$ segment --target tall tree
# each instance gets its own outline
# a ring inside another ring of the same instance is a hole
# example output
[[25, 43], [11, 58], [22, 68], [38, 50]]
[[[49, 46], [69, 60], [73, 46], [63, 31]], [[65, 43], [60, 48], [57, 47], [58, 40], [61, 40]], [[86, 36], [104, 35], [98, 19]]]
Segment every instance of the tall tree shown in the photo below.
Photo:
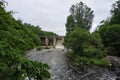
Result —
[[[40, 39], [38, 34], [34, 32], [33, 28], [34, 29], [36, 29], [34, 26], [27, 26], [23, 24], [21, 20], [15, 20], [13, 16], [12, 17], [11, 12], [7, 12], [5, 9], [6, 2], [4, 0], [0, 0], [0, 80], [25, 80], [27, 76], [29, 79], [30, 80], [32, 79], [37, 80], [45, 80], [49, 78], [50, 78], [50, 74], [48, 70], [49, 68], [50, 67], [46, 64], [40, 63], [42, 62], [31, 61], [23, 57], [23, 56], [27, 50], [28, 50], [40, 45]], [[32, 29], [30, 28], [32, 27]]]
[[120, 24], [120, 0], [117, 0], [119, 1], [115, 1], [117, 2], [113, 4], [112, 7], [111, 13], [112, 15], [110, 22], [111, 26], [113, 24]]
[[113, 55], [120, 56], [120, 49], [119, 51], [120, 47], [120, 0], [116, 1], [115, 3], [113, 3], [111, 11], [111, 15], [113, 16], [109, 17], [111, 18], [104, 21], [102, 21], [102, 25], [99, 26], [99, 31], [102, 41], [104, 45], [107, 50], [107, 52], [109, 55]]
[[72, 7], [70, 9], [70, 14], [67, 19], [66, 28], [68, 34], [76, 28], [82, 28], [88, 30], [91, 28], [92, 22], [94, 17], [93, 12], [91, 9], [92, 8], [90, 8], [86, 5], [84, 3], [80, 2], [81, 3], [78, 3], [74, 5], [72, 5]]

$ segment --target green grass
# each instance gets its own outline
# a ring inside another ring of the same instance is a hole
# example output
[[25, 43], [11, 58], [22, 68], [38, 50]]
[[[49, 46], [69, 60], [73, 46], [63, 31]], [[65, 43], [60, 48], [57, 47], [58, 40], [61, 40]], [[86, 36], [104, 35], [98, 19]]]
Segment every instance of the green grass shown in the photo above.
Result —
[[72, 54], [74, 53], [70, 51], [68, 54], [70, 57], [70, 58], [74, 60], [74, 62], [73, 60], [74, 65], [80, 65], [84, 64], [89, 65], [90, 64], [98, 66], [104, 66], [102, 67], [106, 66], [110, 66], [110, 61], [105, 58], [99, 58], [101, 59], [95, 58], [91, 57], [93, 58], [82, 57], [78, 55]]
[[110, 64], [109, 60], [108, 60], [104, 58], [99, 59], [95, 58], [91, 58], [83, 57], [78, 57], [78, 55], [75, 59], [75, 62], [79, 63], [79, 65], [82, 64], [93, 64], [99, 66], [109, 66]]
[[110, 66], [110, 61], [104, 58], [100, 59], [92, 59], [92, 61], [95, 65], [102, 66]]
[[36, 47], [36, 50], [41, 50], [42, 48], [43, 47], [40, 46]]

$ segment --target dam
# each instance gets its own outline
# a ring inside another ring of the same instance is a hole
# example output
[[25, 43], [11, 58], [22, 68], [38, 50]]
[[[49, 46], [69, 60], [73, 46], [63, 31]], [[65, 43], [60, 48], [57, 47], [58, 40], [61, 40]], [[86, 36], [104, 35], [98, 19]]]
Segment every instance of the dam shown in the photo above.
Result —
[[64, 40], [64, 36], [40, 36], [41, 42], [42, 44], [40, 45], [45, 46], [51, 46], [55, 48], [64, 48], [64, 44], [63, 46]]

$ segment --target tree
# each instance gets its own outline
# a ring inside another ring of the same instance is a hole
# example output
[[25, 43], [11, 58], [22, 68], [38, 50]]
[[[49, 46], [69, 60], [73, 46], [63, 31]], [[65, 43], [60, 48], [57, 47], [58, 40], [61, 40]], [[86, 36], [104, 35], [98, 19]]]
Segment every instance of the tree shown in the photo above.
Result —
[[107, 52], [109, 55], [113, 55], [120, 56], [120, 49], [119, 51], [120, 45], [120, 35], [119, 37], [120, 33], [120, 0], [116, 1], [115, 3], [113, 3], [111, 11], [111, 16], [112, 14], [111, 18], [110, 18], [105, 21], [101, 21], [103, 22], [102, 25], [100, 25], [98, 30], [100, 34], [102, 41], [104, 45], [107, 50]]
[[110, 26], [104, 26], [99, 29], [99, 32], [102, 39], [102, 41], [104, 45], [108, 50], [108, 54], [113, 55], [115, 55], [120, 56], [120, 25], [112, 25]]
[[67, 18], [67, 21], [66, 26], [67, 34], [68, 34], [76, 28], [80, 28], [88, 30], [91, 28], [92, 23], [94, 15], [93, 14], [93, 10], [92, 12], [91, 8], [87, 7], [87, 5], [86, 5], [81, 2], [79, 3], [78, 3], [74, 5], [72, 5], [72, 7], [70, 9], [70, 14]]
[[112, 5], [112, 9], [111, 12], [112, 16], [110, 20], [110, 25], [115, 24], [120, 24], [120, 0], [117, 0], [119, 1], [115, 1], [117, 2]]
[[75, 23], [72, 15], [69, 15], [67, 18], [66, 28], [67, 34], [67, 35], [73, 31], [74, 28], [75, 30]]
[[90, 34], [87, 30], [83, 29], [77, 29], [73, 31], [69, 36], [68, 43], [67, 42], [67, 47], [73, 51], [75, 55], [76, 54], [77, 54], [82, 57], [93, 58], [101, 58], [105, 55], [105, 51], [104, 51], [102, 42], [100, 37], [98, 33], [94, 33]]
[[80, 54], [80, 56], [84, 55], [83, 50], [84, 44], [88, 45], [89, 43], [88, 44], [90, 37], [90, 33], [84, 29], [77, 29], [72, 32], [71, 33], [69, 36], [67, 46], [69, 49], [74, 50], [72, 51], [76, 54]]
[[[23, 54], [25, 54], [25, 50], [26, 51], [40, 45], [40, 41], [39, 34], [35, 33], [30, 27], [32, 26], [27, 26], [23, 24], [21, 20], [15, 20], [13, 16], [12, 17], [11, 12], [7, 12], [5, 9], [4, 0], [0, 0], [0, 80], [25, 80], [26, 76], [27, 78], [28, 76], [29, 80], [34, 79], [41, 80], [45, 80], [49, 78], [50, 78], [50, 74], [48, 70], [50, 69], [48, 65], [40, 62], [35, 61], [31, 61], [23, 57]], [[35, 29], [33, 25], [32, 27], [34, 29]]]
[[66, 30], [67, 31], [64, 43], [65, 46], [68, 47], [67, 44], [69, 41], [68, 40], [70, 36], [69, 35], [75, 30], [79, 28], [84, 29], [88, 31], [89, 31], [89, 30], [91, 27], [94, 15], [93, 14], [93, 10], [92, 12], [91, 8], [87, 7], [88, 6], [84, 4], [81, 2], [79, 3], [78, 3], [74, 5], [72, 5], [72, 7], [70, 9], [70, 15], [67, 17]]
[[0, 80], [24, 80], [27, 76], [30, 80], [32, 79], [43, 80], [47, 80], [45, 79], [50, 78], [50, 73], [48, 72], [49, 66], [46, 64], [40, 63], [42, 62], [32, 61], [28, 60], [24, 58], [20, 55], [23, 51], [20, 52], [19, 50], [13, 49], [11, 45], [10, 45], [5, 41], [0, 41]]

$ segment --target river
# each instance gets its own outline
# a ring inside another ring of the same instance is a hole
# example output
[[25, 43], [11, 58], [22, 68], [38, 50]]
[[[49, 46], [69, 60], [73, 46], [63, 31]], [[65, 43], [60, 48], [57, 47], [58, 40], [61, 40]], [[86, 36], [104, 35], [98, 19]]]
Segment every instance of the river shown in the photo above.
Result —
[[88, 72], [84, 73], [86, 74], [82, 74], [78, 73], [78, 70], [77, 72], [68, 66], [68, 57], [66, 56], [67, 50], [60, 48], [56, 48], [58, 49], [43, 49], [39, 51], [34, 50], [30, 51], [29, 50], [29, 54], [27, 54], [27, 57], [31, 60], [36, 60], [41, 62], [46, 63], [51, 67], [50, 71], [51, 75], [51, 79], [49, 80], [119, 80], [119, 78], [117, 78], [116, 74], [115, 74], [111, 71], [110, 71], [107, 69], [96, 68], [96, 67], [91, 69], [87, 69]]

